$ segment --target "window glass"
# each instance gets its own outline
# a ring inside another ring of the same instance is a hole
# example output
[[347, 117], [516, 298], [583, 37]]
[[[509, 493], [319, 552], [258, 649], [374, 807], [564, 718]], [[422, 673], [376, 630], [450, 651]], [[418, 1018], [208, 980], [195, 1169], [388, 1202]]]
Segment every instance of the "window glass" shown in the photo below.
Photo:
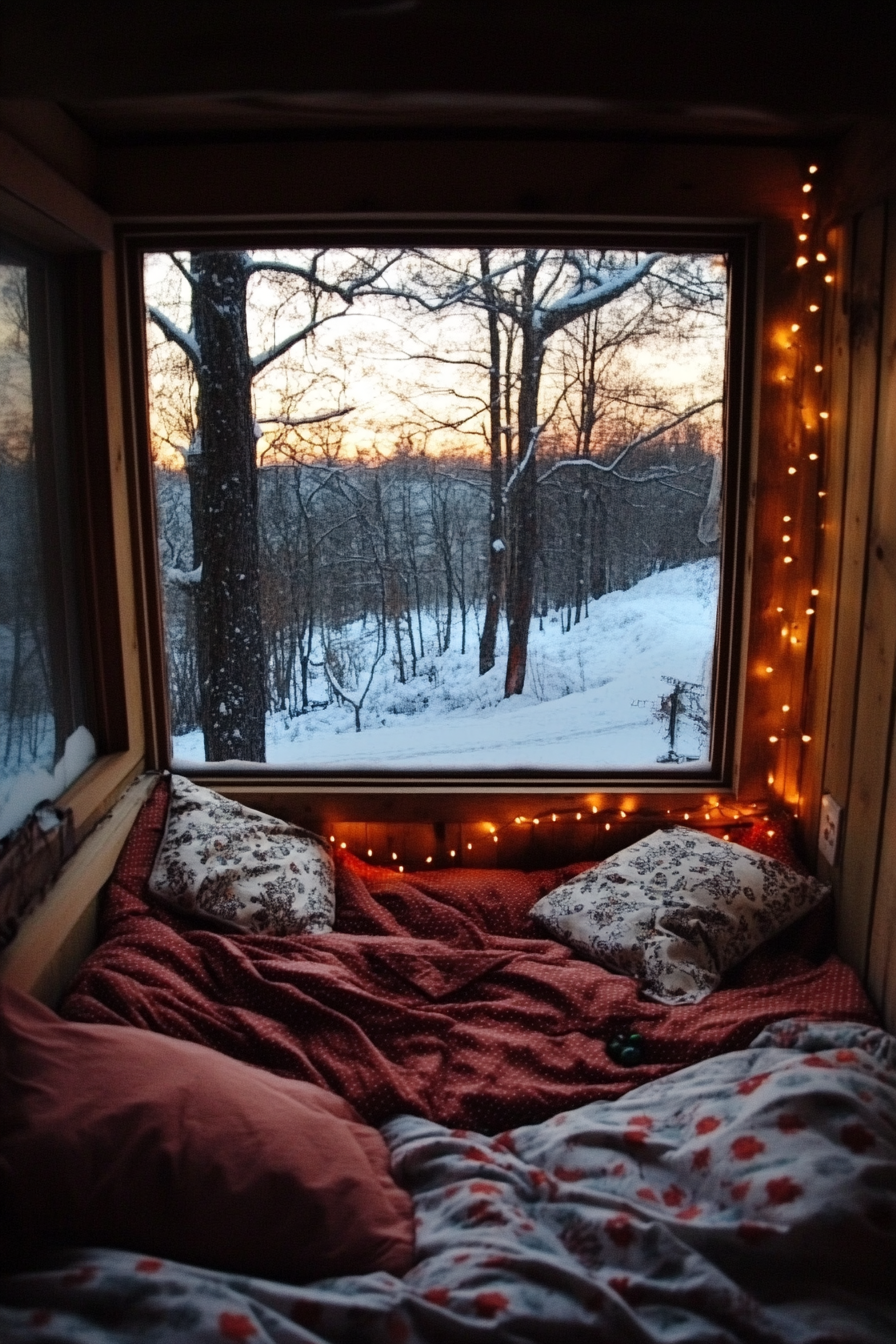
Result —
[[50, 355], [60, 327], [51, 274], [41, 262], [0, 248], [0, 838], [21, 824], [38, 802], [58, 797], [90, 763], [96, 752], [84, 705], [72, 550], [69, 482], [66, 478], [57, 363]]
[[682, 770], [709, 765], [725, 470], [723, 435], [729, 264], [724, 254], [585, 248], [454, 247], [157, 253], [146, 257], [148, 379], [175, 762], [254, 761], [313, 770]]

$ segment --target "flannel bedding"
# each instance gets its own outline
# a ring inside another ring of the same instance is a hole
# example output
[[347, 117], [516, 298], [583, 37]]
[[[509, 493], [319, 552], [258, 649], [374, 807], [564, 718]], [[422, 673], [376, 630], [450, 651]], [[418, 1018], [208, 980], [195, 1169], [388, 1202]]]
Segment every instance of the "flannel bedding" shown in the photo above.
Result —
[[[325, 1087], [349, 1100], [364, 1119], [376, 1126], [401, 1113], [492, 1134], [598, 1100], [608, 1100], [702, 1059], [745, 1047], [770, 1022], [800, 1014], [819, 1019], [875, 1023], [875, 1012], [853, 972], [830, 952], [822, 909], [753, 953], [702, 1003], [673, 1007], [641, 999], [634, 981], [576, 957], [568, 948], [540, 936], [527, 912], [540, 897], [586, 865], [537, 873], [451, 870], [403, 875], [343, 856], [338, 863], [334, 933], [283, 937], [226, 933], [204, 928], [148, 901], [145, 888], [163, 827], [168, 793], [160, 784], [130, 837], [101, 914], [100, 945], [85, 963], [60, 1011], [72, 1020], [133, 1025], [209, 1046], [251, 1064]], [[645, 1038], [643, 1063], [625, 1068], [608, 1057], [606, 1043], [618, 1032], [635, 1030]]]
[[600, 1101], [491, 1137], [404, 1114], [383, 1126], [397, 1177], [412, 1194], [417, 1222], [415, 1264], [402, 1281], [379, 1272], [297, 1287], [199, 1270], [121, 1251], [76, 1250], [0, 1278], [0, 1337], [12, 1344], [168, 1344], [250, 1340], [258, 1344], [459, 1344], [573, 1341], [655, 1344], [892, 1344], [896, 1330], [896, 1039], [866, 1025], [788, 1020], [765, 1029], [749, 1048], [708, 1060], [610, 1101]]

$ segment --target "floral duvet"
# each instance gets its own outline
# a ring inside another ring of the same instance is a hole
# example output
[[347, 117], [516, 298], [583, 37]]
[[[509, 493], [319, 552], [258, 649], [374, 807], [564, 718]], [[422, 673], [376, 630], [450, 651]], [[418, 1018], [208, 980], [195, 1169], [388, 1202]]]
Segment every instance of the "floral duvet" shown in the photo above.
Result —
[[786, 1021], [764, 1030], [750, 1049], [717, 1057], [636, 1089], [617, 1101], [596, 1103], [490, 1138], [403, 1115], [384, 1126], [397, 1176], [413, 1194], [417, 1218], [417, 1264], [402, 1281], [376, 1273], [296, 1287], [199, 1270], [127, 1252], [89, 1249], [66, 1253], [52, 1264], [0, 1278], [0, 1338], [12, 1344], [214, 1341], [466, 1344], [475, 1341], [581, 1341], [628, 1344], [858, 1344], [892, 1344], [896, 1337], [896, 1039], [866, 1025]]

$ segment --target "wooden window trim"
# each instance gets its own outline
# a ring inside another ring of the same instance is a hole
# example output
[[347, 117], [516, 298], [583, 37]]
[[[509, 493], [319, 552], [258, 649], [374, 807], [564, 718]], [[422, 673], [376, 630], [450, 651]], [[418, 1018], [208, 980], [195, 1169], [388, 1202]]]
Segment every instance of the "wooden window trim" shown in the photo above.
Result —
[[147, 688], [148, 761], [157, 768], [170, 767], [170, 736], [165, 687], [167, 679], [156, 541], [155, 506], [149, 443], [142, 271], [144, 253], [202, 246], [294, 246], [306, 242], [453, 242], [578, 241], [727, 251], [733, 260], [726, 411], [729, 472], [735, 473], [725, 492], [726, 519], [714, 718], [718, 725], [711, 768], [670, 776], [662, 771], [590, 772], [483, 771], [460, 774], [335, 771], [200, 768], [195, 773], [210, 785], [235, 796], [277, 800], [278, 807], [303, 806], [302, 799], [327, 797], [342, 814], [369, 818], [391, 810], [393, 798], [425, 798], [430, 816], [467, 814], [484, 797], [518, 807], [520, 794], [569, 798], [577, 796], [672, 798], [678, 808], [686, 798], [736, 797], [748, 609], [747, 553], [752, 524], [751, 481], [754, 464], [757, 301], [762, 232], [756, 223], [731, 224], [699, 221], [621, 224], [581, 217], [570, 220], [472, 216], [462, 219], [395, 215], [387, 218], [334, 217], [267, 226], [187, 222], [180, 227], [134, 223], [118, 229], [118, 259], [127, 345], [128, 411], [136, 486], [144, 632], [144, 681]]

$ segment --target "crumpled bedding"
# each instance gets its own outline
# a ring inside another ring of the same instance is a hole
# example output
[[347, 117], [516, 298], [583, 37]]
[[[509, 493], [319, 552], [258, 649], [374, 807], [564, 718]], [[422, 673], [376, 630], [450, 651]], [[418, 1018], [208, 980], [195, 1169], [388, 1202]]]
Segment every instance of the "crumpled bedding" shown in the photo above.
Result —
[[[209, 1046], [254, 1065], [325, 1087], [348, 1099], [368, 1122], [376, 1124], [403, 1113], [490, 1133], [546, 1118], [565, 1108], [614, 1097], [700, 1059], [743, 1048], [771, 1021], [800, 1013], [822, 1019], [876, 1022], [876, 1015], [854, 972], [826, 949], [823, 910], [755, 952], [701, 1004], [672, 1007], [641, 1000], [634, 981], [576, 957], [569, 949], [538, 935], [526, 913], [539, 897], [587, 865], [530, 874], [510, 871], [450, 870], [403, 875], [344, 856], [337, 865], [337, 922], [332, 934], [283, 937], [225, 933], [203, 928], [147, 901], [145, 887], [164, 822], [167, 794], [159, 785], [132, 832], [107, 895], [101, 919], [100, 944], [83, 965], [60, 1011], [73, 1020], [135, 1025]], [[608, 1058], [605, 1041], [631, 1029], [644, 1035], [644, 1063], [626, 1069]]]
[[868, 1026], [789, 1020], [764, 1030], [750, 1048], [701, 1063], [608, 1102], [597, 1102], [491, 1138], [411, 1116], [399, 1116], [384, 1127], [398, 1178], [412, 1193], [417, 1221], [416, 1264], [402, 1281], [379, 1272], [296, 1287], [197, 1270], [120, 1251], [82, 1250], [62, 1254], [55, 1263], [0, 1278], [0, 1336], [10, 1344], [102, 1344], [254, 1341], [258, 1344], [472, 1344], [477, 1341], [651, 1344], [892, 1344], [896, 1331], [896, 1039]]

